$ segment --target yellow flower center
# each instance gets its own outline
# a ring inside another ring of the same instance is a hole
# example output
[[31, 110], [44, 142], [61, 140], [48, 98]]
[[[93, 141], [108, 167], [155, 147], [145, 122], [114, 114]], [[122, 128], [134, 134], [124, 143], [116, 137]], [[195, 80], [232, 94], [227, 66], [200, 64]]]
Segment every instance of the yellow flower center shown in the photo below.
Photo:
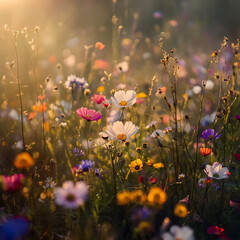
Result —
[[118, 139], [123, 141], [127, 139], [127, 136], [124, 134], [118, 134], [117, 136], [117, 140]]
[[126, 106], [127, 105], [127, 101], [121, 101], [119, 104], [122, 106]]
[[218, 178], [220, 176], [218, 175], [220, 174], [216, 173], [212, 176]]
[[86, 115], [86, 118], [91, 118], [91, 115]]

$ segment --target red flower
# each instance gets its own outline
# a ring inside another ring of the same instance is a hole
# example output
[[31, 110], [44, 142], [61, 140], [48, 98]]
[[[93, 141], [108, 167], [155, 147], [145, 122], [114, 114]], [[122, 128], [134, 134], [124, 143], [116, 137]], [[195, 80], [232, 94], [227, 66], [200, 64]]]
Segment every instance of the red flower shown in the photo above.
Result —
[[156, 183], [158, 179], [154, 177], [150, 177], [149, 180], [150, 183], [155, 184]]
[[144, 176], [140, 175], [138, 178], [139, 183], [144, 183]]
[[207, 233], [213, 235], [219, 235], [225, 230], [223, 228], [219, 228], [218, 226], [211, 226], [207, 229]]
[[240, 161], [240, 153], [235, 153], [237, 154], [234, 154], [235, 159], [239, 161]]

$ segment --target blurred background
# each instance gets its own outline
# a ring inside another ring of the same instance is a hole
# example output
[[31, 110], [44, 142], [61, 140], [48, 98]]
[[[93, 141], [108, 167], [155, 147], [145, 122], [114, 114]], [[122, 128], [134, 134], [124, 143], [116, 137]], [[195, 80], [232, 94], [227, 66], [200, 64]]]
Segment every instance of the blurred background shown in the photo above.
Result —
[[[62, 64], [65, 75], [73, 73], [80, 72], [84, 59], [85, 50], [84, 46], [93, 46], [98, 41], [103, 42], [106, 46], [103, 53], [98, 54], [99, 59], [112, 62], [112, 45], [113, 31], [112, 16], [115, 15], [118, 19], [117, 26], [122, 26], [118, 44], [121, 48], [121, 40], [126, 39], [133, 41], [139, 38], [143, 43], [147, 39], [156, 47], [160, 37], [164, 37], [168, 50], [177, 49], [179, 58], [189, 58], [195, 54], [203, 52], [209, 54], [218, 49], [225, 35], [233, 43], [239, 37], [240, 23], [240, 17], [239, 13], [240, 5], [240, 0], [168, 0], [163, 1], [155, 0], [50, 0], [0, 0], [1, 15], [0, 20], [0, 75], [5, 77], [9, 77], [5, 64], [15, 59], [14, 44], [11, 30], [17, 30], [21, 33], [18, 39], [18, 46], [21, 82], [35, 86], [26, 80], [32, 78], [34, 65], [38, 65], [39, 77], [41, 83], [47, 75], [55, 72], [57, 63]], [[120, 49], [116, 61], [122, 61], [128, 52]], [[147, 45], [137, 51], [147, 58], [143, 53], [149, 50]], [[39, 34], [33, 33], [36, 26], [40, 28]], [[156, 53], [154, 63], [159, 63], [159, 58]], [[116, 1], [114, 8], [112, 1]], [[108, 63], [101, 61], [102, 65]]]

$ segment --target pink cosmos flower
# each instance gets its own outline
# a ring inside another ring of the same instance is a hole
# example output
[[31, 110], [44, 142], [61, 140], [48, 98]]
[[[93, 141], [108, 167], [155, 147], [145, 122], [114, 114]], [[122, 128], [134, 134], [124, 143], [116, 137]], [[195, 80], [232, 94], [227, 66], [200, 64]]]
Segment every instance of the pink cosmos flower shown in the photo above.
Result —
[[102, 115], [98, 112], [97, 112], [93, 109], [88, 109], [83, 107], [78, 109], [77, 108], [76, 112], [78, 115], [88, 121], [97, 121], [101, 119], [102, 117]]
[[22, 174], [13, 174], [15, 175], [7, 176], [2, 176], [3, 188], [4, 191], [9, 192], [13, 192], [17, 190], [21, 187], [23, 178], [24, 178], [24, 175]]
[[105, 101], [106, 101], [105, 95], [104, 97], [101, 92], [100, 94], [96, 95], [98, 94], [94, 94], [91, 98], [96, 104], [100, 104], [104, 102]]

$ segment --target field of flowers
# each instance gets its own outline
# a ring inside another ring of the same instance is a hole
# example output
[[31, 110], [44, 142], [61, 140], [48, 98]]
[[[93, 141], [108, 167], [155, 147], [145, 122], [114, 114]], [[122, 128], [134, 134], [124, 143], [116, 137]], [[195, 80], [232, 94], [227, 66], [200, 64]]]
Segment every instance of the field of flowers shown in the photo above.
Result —
[[[0, 240], [36, 239], [101, 240], [123, 239], [144, 240], [207, 240], [216, 239], [239, 240], [240, 216], [240, 105], [239, 98], [240, 40], [222, 36], [222, 41], [207, 46], [212, 49], [206, 52], [199, 48], [172, 48], [172, 43], [182, 47], [181, 42], [172, 40], [172, 36], [177, 36], [184, 41], [185, 35], [180, 32], [181, 20], [170, 19], [160, 26], [154, 25], [154, 33], [149, 34], [138, 31], [139, 13], [132, 9], [130, 0], [124, 2], [123, 11], [118, 11], [118, 1], [114, 0], [107, 4], [112, 4], [110, 22], [107, 27], [100, 27], [101, 39], [89, 40], [83, 32], [75, 35], [60, 20], [55, 27], [49, 24], [48, 28], [21, 26], [16, 29], [13, 24], [5, 23], [0, 32], [1, 49], [0, 112]], [[164, 14], [157, 9], [152, 14], [153, 24], [164, 19]], [[54, 34], [60, 38], [54, 40]]]

